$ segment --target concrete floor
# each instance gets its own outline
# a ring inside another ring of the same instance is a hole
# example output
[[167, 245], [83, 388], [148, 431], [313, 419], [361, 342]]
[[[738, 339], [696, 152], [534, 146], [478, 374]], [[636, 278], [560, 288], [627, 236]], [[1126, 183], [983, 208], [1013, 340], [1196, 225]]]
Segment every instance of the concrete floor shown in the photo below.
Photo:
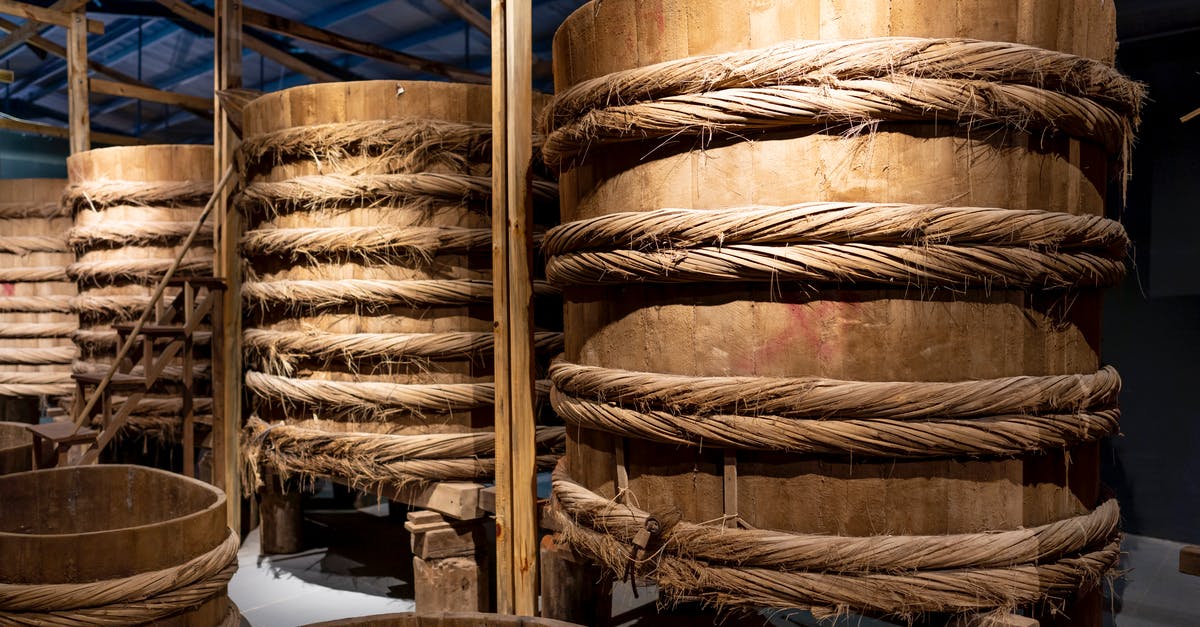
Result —
[[[244, 625], [255, 627], [291, 627], [324, 620], [414, 610], [411, 555], [401, 521], [388, 517], [385, 504], [355, 510], [306, 510], [305, 542], [314, 548], [295, 555], [260, 557], [258, 529], [251, 531], [239, 553], [239, 570], [230, 584], [229, 593], [242, 612]], [[1122, 568], [1126, 573], [1109, 586], [1106, 594], [1113, 612], [1106, 616], [1105, 627], [1180, 627], [1200, 624], [1200, 578], [1179, 574], [1177, 568], [1180, 543], [1128, 534], [1123, 545]], [[847, 616], [838, 621], [818, 623], [805, 613], [776, 613], [756, 619], [724, 623], [742, 625], [759, 622], [776, 626], [807, 625], [862, 627], [889, 624]], [[653, 602], [654, 591], [643, 589], [635, 600], [628, 585], [620, 585], [614, 594], [616, 614]], [[661, 617], [643, 615], [623, 625], [663, 625]]]

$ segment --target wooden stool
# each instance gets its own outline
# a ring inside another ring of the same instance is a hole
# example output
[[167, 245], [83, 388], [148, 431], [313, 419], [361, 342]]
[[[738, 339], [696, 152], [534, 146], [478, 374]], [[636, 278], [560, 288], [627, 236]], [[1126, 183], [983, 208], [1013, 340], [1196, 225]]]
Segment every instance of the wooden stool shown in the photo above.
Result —
[[72, 422], [52, 422], [25, 427], [33, 434], [32, 459], [33, 469], [48, 468], [67, 465], [70, 449], [76, 445], [90, 445], [96, 442], [98, 434], [95, 430], [83, 427], [77, 429]]

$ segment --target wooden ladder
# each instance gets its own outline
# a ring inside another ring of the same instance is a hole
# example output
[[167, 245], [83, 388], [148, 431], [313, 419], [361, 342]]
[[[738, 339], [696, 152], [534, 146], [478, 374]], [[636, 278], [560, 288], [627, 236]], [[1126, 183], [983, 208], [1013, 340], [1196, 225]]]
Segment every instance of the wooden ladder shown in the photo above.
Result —
[[[161, 280], [140, 318], [135, 323], [116, 323], [111, 326], [118, 332], [118, 352], [106, 373], [76, 373], [71, 376], [76, 383], [72, 423], [56, 422], [27, 426], [33, 437], [34, 468], [97, 463], [104, 449], [127, 422], [147, 393], [165, 374], [169, 365], [181, 362], [183, 469], [186, 476], [195, 476], [195, 428], [194, 349], [203, 321], [208, 320], [212, 329], [209, 341], [211, 347], [220, 346], [221, 316], [225, 284], [223, 279], [212, 277], [176, 277], [175, 273], [218, 199], [232, 178], [233, 170], [231, 166], [224, 173], [190, 233], [178, 250], [176, 258]], [[179, 289], [169, 305], [161, 299], [169, 286]], [[89, 427], [98, 412], [101, 417], [99, 431]], [[114, 398], [119, 392], [124, 399], [114, 414]], [[135, 353], [130, 349], [140, 341], [142, 350]], [[71, 453], [75, 446], [83, 447], [80, 455]], [[156, 321], [149, 323], [152, 313]]]

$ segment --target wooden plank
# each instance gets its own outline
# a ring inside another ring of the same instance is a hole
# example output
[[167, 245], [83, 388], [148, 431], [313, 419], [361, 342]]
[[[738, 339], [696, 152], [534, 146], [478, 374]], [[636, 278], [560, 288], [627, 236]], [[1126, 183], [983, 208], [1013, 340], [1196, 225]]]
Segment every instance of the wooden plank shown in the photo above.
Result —
[[87, 33], [85, 29], [86, 16], [82, 9], [71, 14], [72, 19], [68, 28], [67, 45], [68, 87], [68, 119], [70, 154], [76, 154], [90, 149], [90, 117], [88, 97], [89, 91], [89, 81], [87, 63]]
[[[23, 44], [38, 34], [38, 30], [42, 26], [40, 22], [29, 20], [19, 26], [6, 37], [0, 41], [0, 54], [3, 54]], [[89, 0], [59, 0], [46, 9], [63, 12], [70, 12], [86, 6]]]
[[538, 558], [534, 418], [534, 368], [532, 322], [532, 208], [528, 185], [532, 143], [532, 44], [531, 5], [529, 0], [492, 1], [493, 130], [493, 255], [495, 342], [497, 485], [497, 599], [499, 612], [530, 616], [536, 615]]
[[361, 41], [293, 20], [246, 7], [244, 13], [245, 25], [324, 46], [364, 57], [383, 61], [420, 71], [447, 77], [453, 80], [472, 83], [486, 84], [491, 79], [486, 75], [467, 70], [448, 64], [430, 60], [393, 50], [374, 44]]
[[5, 83], [12, 83], [14, 80], [14, 73], [10, 70], [4, 69], [0, 71], [0, 82]]
[[210, 99], [119, 82], [102, 79], [91, 79], [90, 91], [94, 93], [131, 98], [147, 101], [179, 106], [187, 106], [198, 109], [210, 108], [213, 104]]
[[1198, 108], [1181, 117], [1180, 120], [1183, 124], [1198, 116], [1200, 116], [1200, 108]]
[[1180, 573], [1197, 576], [1200, 576], [1200, 546], [1194, 545], [1183, 546], [1180, 552], [1178, 569]]
[[419, 491], [408, 489], [398, 489], [392, 486], [384, 486], [382, 493], [390, 500], [406, 504], [411, 507], [426, 509], [459, 520], [472, 520], [484, 517], [489, 513], [480, 507], [480, 492], [483, 488], [483, 484], [468, 482], [437, 482]]
[[[219, 332], [218, 353], [222, 358], [213, 361], [215, 449], [214, 454], [216, 485], [224, 489], [227, 495], [229, 524], [232, 529], [240, 531], [242, 502], [239, 463], [240, 434], [243, 422], [241, 360], [241, 299], [237, 297], [241, 287], [240, 261], [238, 247], [242, 229], [240, 215], [236, 210], [228, 190], [219, 196], [214, 225], [215, 243], [214, 275], [225, 279], [227, 287], [214, 318], [214, 330]], [[221, 172], [232, 165], [239, 138], [227, 110], [215, 92], [242, 87], [242, 3], [238, 0], [219, 0], [215, 3], [214, 60], [214, 172]]]
[[443, 5], [462, 19], [475, 28], [486, 35], [490, 36], [491, 32], [491, 25], [489, 19], [471, 6], [464, 0], [439, 0]]
[[[303, 74], [319, 82], [338, 82], [340, 78], [330, 73], [318, 68], [299, 58], [275, 47], [257, 37], [242, 33], [243, 46], [295, 72]], [[213, 16], [206, 12], [191, 6], [181, 0], [155, 0], [178, 15], [212, 32], [215, 28], [215, 22]]]
[[[71, 27], [73, 11], [65, 11], [42, 7], [12, 0], [0, 0], [0, 13], [6, 14], [38, 22], [64, 27]], [[86, 20], [86, 33], [101, 34], [105, 32], [103, 23], [95, 20]]]

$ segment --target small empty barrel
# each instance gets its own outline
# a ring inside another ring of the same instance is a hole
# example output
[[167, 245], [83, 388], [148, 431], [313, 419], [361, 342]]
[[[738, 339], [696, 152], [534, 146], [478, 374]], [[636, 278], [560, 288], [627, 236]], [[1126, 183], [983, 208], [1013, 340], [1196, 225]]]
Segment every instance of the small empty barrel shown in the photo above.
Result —
[[100, 465], [25, 472], [0, 477], [4, 505], [0, 511], [0, 624], [38, 624], [71, 625], [112, 624], [206, 627], [237, 624], [237, 612], [226, 596], [227, 584], [237, 567], [238, 537], [226, 527], [226, 500], [223, 492], [202, 482], [153, 468], [122, 465]]

